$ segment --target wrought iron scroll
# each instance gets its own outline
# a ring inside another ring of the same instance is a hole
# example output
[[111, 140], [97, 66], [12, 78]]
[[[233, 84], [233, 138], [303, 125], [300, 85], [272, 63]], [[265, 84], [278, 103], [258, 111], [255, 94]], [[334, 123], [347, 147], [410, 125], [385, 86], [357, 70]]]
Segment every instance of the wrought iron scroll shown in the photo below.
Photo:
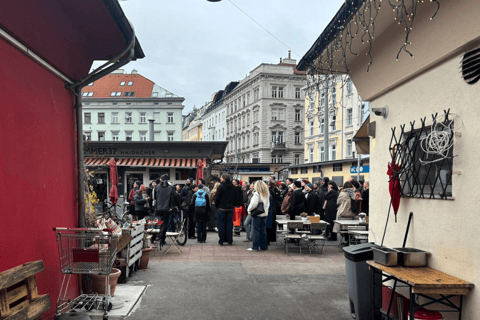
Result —
[[[438, 116], [438, 113], [432, 115], [432, 125], [427, 125], [427, 118], [420, 119], [421, 128], [415, 128], [415, 121], [399, 126], [391, 129], [392, 135], [389, 148], [392, 158], [392, 162], [398, 165], [397, 170], [393, 175], [400, 180], [402, 196], [433, 199], [448, 199], [452, 197], [453, 150], [455, 135], [454, 121], [461, 122], [461, 119], [457, 118], [447, 109], [442, 115]], [[438, 136], [443, 139], [437, 141]]]

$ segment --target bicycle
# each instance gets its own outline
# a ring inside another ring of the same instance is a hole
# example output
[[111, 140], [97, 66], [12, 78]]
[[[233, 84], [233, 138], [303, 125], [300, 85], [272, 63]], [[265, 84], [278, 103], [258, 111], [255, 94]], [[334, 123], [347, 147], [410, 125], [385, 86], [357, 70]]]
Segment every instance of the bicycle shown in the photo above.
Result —
[[180, 246], [184, 246], [186, 244], [187, 240], [188, 237], [186, 236], [188, 233], [187, 221], [188, 220], [183, 217], [183, 211], [179, 209], [179, 212], [176, 212], [176, 210], [170, 210], [172, 211], [171, 216], [172, 214], [172, 218], [168, 224], [167, 230], [171, 228], [173, 232], [177, 232], [180, 234], [177, 240], [177, 242]]
[[[101, 215], [106, 215], [106, 218], [111, 218], [121, 229], [126, 223], [130, 223], [131, 218], [129, 217], [128, 212], [129, 204], [128, 202], [124, 202], [121, 206], [117, 204], [113, 204], [106, 202], [107, 206], [107, 211]], [[122, 209], [120, 214], [117, 213], [116, 210], [117, 207]]]

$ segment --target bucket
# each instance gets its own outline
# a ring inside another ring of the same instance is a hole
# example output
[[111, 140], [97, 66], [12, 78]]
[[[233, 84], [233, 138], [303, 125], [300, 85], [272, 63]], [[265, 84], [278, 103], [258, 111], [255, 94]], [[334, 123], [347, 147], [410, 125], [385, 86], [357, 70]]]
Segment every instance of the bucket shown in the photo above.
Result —
[[[444, 319], [441, 313], [437, 311], [430, 310], [424, 309], [426, 308], [422, 308], [415, 311], [415, 315], [413, 320], [442, 320]], [[411, 319], [410, 315], [410, 311], [408, 314], [408, 320], [410, 320]]]

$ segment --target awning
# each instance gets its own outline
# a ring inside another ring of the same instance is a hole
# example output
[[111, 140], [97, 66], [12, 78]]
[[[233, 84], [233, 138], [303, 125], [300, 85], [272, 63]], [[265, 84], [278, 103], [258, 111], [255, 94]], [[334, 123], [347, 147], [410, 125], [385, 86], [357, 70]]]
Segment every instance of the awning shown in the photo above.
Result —
[[370, 123], [370, 116], [368, 116], [366, 120], [363, 123], [355, 135], [352, 140], [356, 143], [355, 144], [357, 154], [369, 154], [370, 152], [370, 139], [368, 135], [368, 126]]
[[[156, 167], [175, 167], [192, 168], [196, 168], [199, 160], [202, 160], [205, 164], [207, 159], [201, 159], [179, 158], [175, 159], [165, 158], [126, 158], [122, 159], [118, 159], [116, 164], [117, 166]], [[86, 166], [98, 166], [107, 165], [110, 159], [100, 158], [93, 158], [91, 159], [85, 159], [84, 161]]]

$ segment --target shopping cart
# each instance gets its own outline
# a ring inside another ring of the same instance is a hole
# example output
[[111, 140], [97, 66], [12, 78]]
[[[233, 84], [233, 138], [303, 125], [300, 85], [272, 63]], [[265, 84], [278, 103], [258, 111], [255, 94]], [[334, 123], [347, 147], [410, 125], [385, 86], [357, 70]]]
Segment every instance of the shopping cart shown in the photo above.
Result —
[[[104, 319], [108, 319], [108, 312], [112, 307], [110, 293], [109, 275], [115, 259], [119, 240], [119, 236], [110, 229], [65, 228], [54, 228], [58, 245], [60, 260], [60, 269], [64, 276], [59, 296], [57, 302], [57, 309], [56, 316], [58, 317], [68, 312], [79, 312], [104, 309]], [[90, 293], [81, 295], [73, 299], [67, 299], [67, 290], [70, 283], [71, 274], [100, 275], [105, 275], [106, 287], [106, 294]]]

